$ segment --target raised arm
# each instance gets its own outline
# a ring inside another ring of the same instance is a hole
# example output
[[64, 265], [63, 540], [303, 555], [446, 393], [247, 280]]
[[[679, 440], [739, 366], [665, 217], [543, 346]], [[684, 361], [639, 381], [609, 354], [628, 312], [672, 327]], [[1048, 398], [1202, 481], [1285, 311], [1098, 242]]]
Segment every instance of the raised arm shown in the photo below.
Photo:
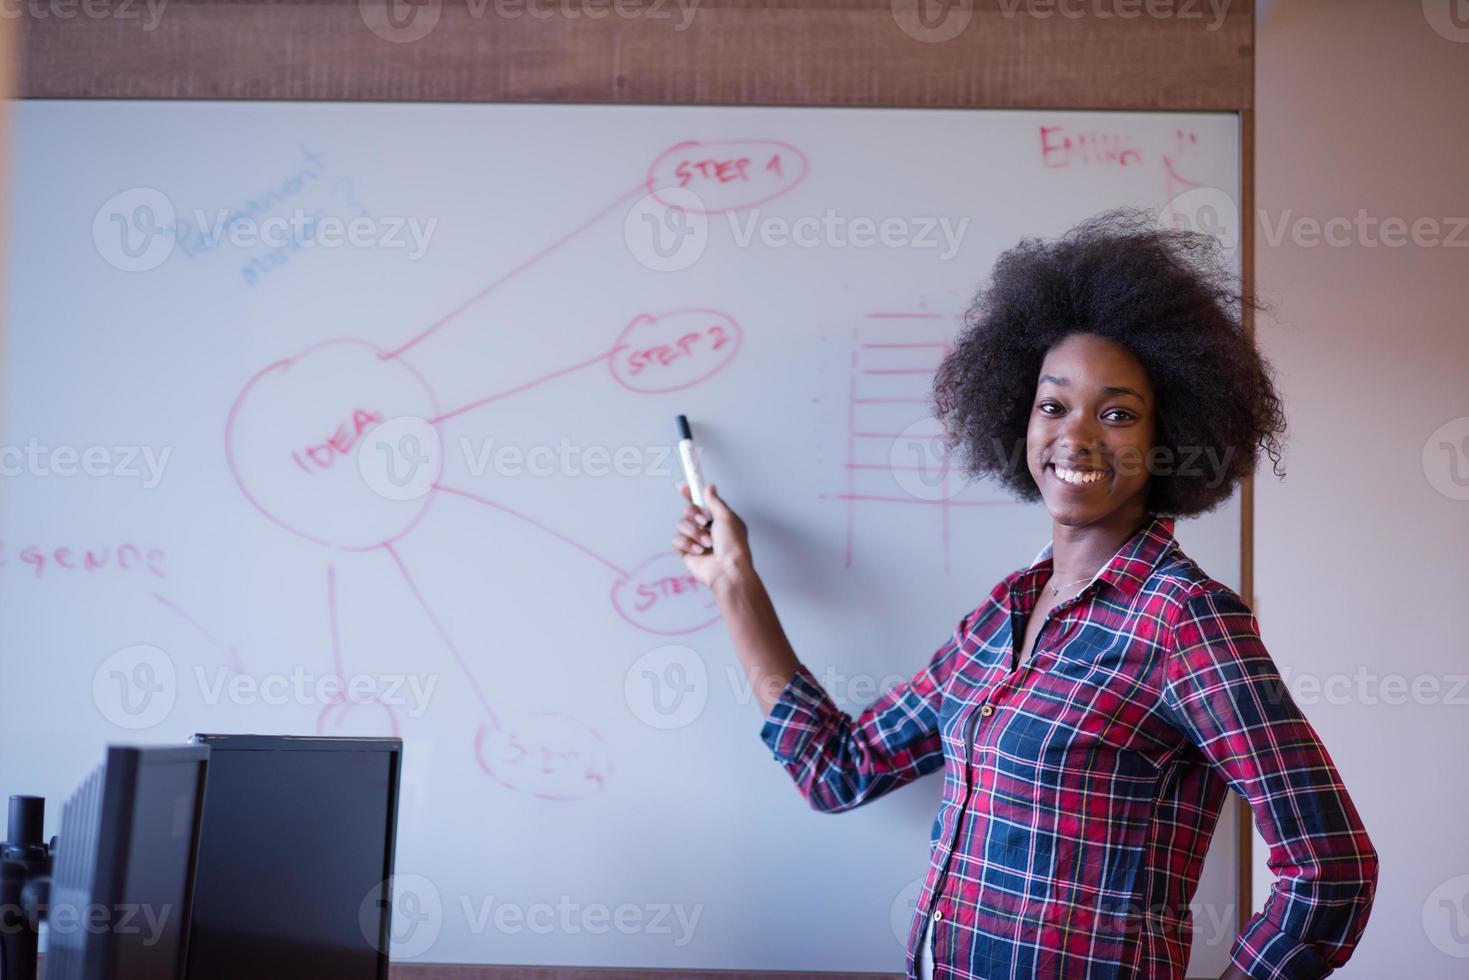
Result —
[[714, 593], [734, 645], [766, 717], [760, 735], [814, 809], [831, 812], [847, 810], [943, 766], [938, 717], [944, 681], [954, 668], [967, 621], [962, 621], [917, 676], [882, 695], [855, 720], [841, 711], [807, 668], [797, 660], [767, 592], [751, 561], [744, 524], [710, 485], [708, 513], [689, 505], [673, 542], [691, 572]]
[[1319, 737], [1290, 696], [1259, 635], [1257, 621], [1247, 605], [1233, 592], [1216, 590], [1194, 594], [1183, 603], [1174, 626], [1175, 651], [1171, 657], [1163, 700], [1175, 723], [1248, 804], [1269, 850], [1268, 866], [1276, 876], [1263, 908], [1248, 921], [1230, 950], [1233, 967], [1255, 980], [1306, 980], [1325, 976], [1348, 960], [1366, 924], [1379, 874], [1377, 855], [1337, 771]]

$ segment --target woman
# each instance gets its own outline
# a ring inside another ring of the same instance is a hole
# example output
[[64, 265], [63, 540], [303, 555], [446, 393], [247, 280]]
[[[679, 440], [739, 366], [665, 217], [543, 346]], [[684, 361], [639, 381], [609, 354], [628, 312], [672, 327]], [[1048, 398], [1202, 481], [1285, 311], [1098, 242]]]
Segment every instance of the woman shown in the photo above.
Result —
[[1007, 576], [961, 621], [923, 670], [852, 718], [840, 711], [792, 651], [752, 561], [745, 526], [711, 484], [707, 510], [687, 505], [673, 542], [691, 573], [713, 592], [767, 718], [760, 734], [815, 809], [848, 810], [940, 768], [945, 792], [932, 830], [931, 859], [910, 934], [906, 976], [958, 980], [1024, 977], [1183, 978], [1192, 939], [1188, 907], [1228, 789], [1248, 800], [1277, 876], [1262, 910], [1247, 922], [1232, 946], [1227, 978], [1315, 978], [1346, 961], [1365, 926], [1377, 879], [1377, 856], [1326, 750], [1285, 689], [1246, 603], [1188, 559], [1173, 538], [1174, 518], [1205, 513], [1227, 499], [1264, 449], [1277, 466], [1285, 419], [1266, 364], [1240, 325], [1241, 298], [1208, 235], [1158, 230], [1141, 212], [1115, 211], [1090, 220], [1054, 242], [1025, 241], [999, 258], [991, 286], [977, 296], [960, 337], [934, 378], [935, 412], [972, 475], [996, 479], [1022, 500], [1042, 500], [1052, 519], [1052, 539], [1030, 565]]

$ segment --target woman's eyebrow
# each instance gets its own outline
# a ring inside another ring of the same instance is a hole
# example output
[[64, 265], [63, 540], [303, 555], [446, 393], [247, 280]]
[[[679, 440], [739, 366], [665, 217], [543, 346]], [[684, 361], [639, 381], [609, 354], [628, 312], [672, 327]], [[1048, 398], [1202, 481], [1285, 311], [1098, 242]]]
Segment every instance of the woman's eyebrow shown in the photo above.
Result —
[[[1141, 400], [1146, 400], [1142, 394], [1133, 388], [1122, 386], [1102, 386], [1101, 391], [1105, 395], [1120, 394], [1130, 394]], [[1040, 376], [1039, 383], [1050, 382], [1062, 386], [1070, 386], [1070, 379], [1047, 374]]]

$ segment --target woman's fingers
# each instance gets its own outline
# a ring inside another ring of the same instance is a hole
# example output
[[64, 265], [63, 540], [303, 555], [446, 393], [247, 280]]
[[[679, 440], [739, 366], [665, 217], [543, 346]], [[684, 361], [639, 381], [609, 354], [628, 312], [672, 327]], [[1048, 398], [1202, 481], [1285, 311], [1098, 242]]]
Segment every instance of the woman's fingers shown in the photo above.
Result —
[[680, 534], [673, 539], [673, 547], [681, 554], [704, 554], [713, 549], [686, 535]]
[[676, 527], [679, 532], [693, 541], [706, 545], [712, 545], [712, 537], [705, 531], [694, 524], [691, 520], [686, 519], [679, 521]]
[[707, 509], [700, 509], [692, 503], [691, 491], [687, 483], [679, 483], [679, 492], [685, 499], [690, 501], [685, 510], [685, 516], [690, 518], [701, 524], [707, 526], [711, 519]]

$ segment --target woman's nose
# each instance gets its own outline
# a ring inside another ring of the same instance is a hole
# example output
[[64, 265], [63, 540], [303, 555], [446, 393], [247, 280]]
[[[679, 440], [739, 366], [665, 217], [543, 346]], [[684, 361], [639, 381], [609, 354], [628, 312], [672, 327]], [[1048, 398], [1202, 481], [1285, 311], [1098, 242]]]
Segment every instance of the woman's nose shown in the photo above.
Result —
[[1080, 454], [1095, 449], [1099, 444], [1099, 429], [1090, 415], [1080, 412], [1071, 412], [1064, 421], [1060, 440], [1060, 444], [1066, 451]]

